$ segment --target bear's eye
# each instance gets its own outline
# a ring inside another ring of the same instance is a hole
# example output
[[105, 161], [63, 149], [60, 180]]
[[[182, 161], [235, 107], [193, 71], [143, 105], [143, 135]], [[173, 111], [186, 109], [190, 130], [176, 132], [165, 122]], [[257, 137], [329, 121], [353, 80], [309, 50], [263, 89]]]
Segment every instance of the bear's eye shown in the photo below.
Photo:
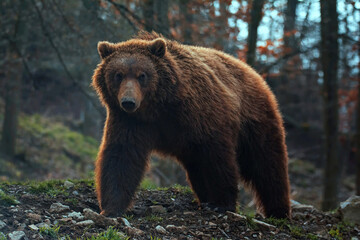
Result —
[[117, 73], [115, 76], [115, 81], [120, 82], [123, 80], [123, 75], [121, 73]]
[[144, 82], [146, 79], [146, 74], [145, 73], [141, 73], [138, 77], [138, 81], [140, 82]]

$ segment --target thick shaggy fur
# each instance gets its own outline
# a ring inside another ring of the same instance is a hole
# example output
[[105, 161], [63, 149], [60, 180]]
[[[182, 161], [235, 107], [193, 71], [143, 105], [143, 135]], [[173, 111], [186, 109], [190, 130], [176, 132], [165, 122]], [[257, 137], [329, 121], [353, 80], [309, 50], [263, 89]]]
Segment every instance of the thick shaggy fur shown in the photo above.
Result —
[[[93, 76], [93, 85], [107, 109], [107, 117], [101, 146], [96, 165], [96, 184], [99, 203], [103, 215], [118, 216], [128, 208], [145, 171], [150, 153], [155, 151], [175, 156], [187, 172], [188, 179], [200, 203], [206, 203], [219, 208], [234, 210], [238, 191], [238, 183], [241, 178], [254, 192], [258, 208], [267, 216], [280, 217], [290, 217], [289, 196], [289, 184], [287, 168], [287, 153], [283, 123], [275, 97], [265, 82], [251, 67], [227, 54], [213, 49], [184, 45], [166, 39], [155, 33], [141, 33], [136, 37], [128, 41], [115, 44], [100, 42], [98, 48], [102, 61], [97, 67]], [[120, 71], [145, 71], [148, 77], [147, 81], [138, 85], [137, 89], [141, 89], [141, 102], [135, 112], [130, 113], [123, 110], [119, 103], [122, 90], [122, 84], [114, 80], [114, 75]]]

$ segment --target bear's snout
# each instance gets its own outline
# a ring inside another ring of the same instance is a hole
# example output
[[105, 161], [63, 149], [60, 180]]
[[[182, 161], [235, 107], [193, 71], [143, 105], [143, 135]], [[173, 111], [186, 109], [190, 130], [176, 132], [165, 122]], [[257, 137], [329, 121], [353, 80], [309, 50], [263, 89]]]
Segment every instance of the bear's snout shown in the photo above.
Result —
[[127, 112], [134, 112], [136, 109], [136, 104], [135, 99], [127, 97], [121, 99], [121, 103], [120, 104], [123, 109]]
[[120, 106], [125, 112], [132, 113], [136, 111], [139, 107], [143, 98], [140, 84], [136, 80], [130, 79], [126, 79], [121, 83], [118, 95], [118, 99]]

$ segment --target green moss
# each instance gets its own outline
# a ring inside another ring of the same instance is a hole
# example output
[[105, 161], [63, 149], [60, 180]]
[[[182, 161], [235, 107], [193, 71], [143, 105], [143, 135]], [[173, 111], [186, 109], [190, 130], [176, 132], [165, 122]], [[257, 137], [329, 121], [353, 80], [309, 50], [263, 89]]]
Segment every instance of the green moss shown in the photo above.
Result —
[[113, 227], [109, 227], [106, 231], [100, 233], [96, 236], [92, 236], [91, 238], [87, 238], [87, 240], [126, 240], [131, 239], [122, 233], [120, 232], [119, 232], [115, 229]]
[[15, 197], [5, 193], [5, 192], [0, 189], [0, 205], [8, 206], [13, 205], [15, 205], [19, 203], [16, 199]]
[[75, 198], [69, 198], [65, 200], [65, 202], [70, 203], [75, 206], [80, 202]]
[[7, 240], [7, 239], [4, 233], [0, 232], [0, 240]]
[[74, 179], [68, 180], [75, 184], [74, 189], [77, 189], [82, 188], [82, 184], [83, 184], [89, 187], [94, 188], [95, 188], [95, 183], [93, 178], [88, 178], [84, 179]]
[[62, 143], [62, 147], [71, 153], [77, 154], [77, 155], [94, 159], [96, 156], [98, 148], [98, 142], [94, 139], [77, 132], [71, 130], [65, 126], [61, 123], [52, 121], [51, 119], [48, 119], [37, 114], [28, 116], [24, 115], [19, 118], [19, 126], [26, 131], [36, 137], [40, 137]]
[[50, 227], [40, 227], [39, 230], [40, 234], [48, 236], [51, 238], [57, 239], [59, 235], [60, 226], [54, 225], [56, 226]]
[[305, 234], [302, 228], [301, 228], [297, 226], [289, 225], [290, 233], [292, 236], [297, 237], [304, 237], [305, 235]]
[[134, 219], [134, 215], [130, 214], [130, 215], [125, 214], [124, 217], [126, 219], [129, 221], [130, 221]]
[[253, 219], [254, 219], [254, 217], [246, 216], [246, 223], [248, 227], [256, 231], [260, 230], [259, 229], [258, 225], [255, 223]]
[[286, 219], [280, 219], [271, 217], [266, 219], [265, 218], [265, 222], [266, 222], [277, 227], [281, 229], [284, 229], [284, 227], [288, 227], [288, 229], [290, 225], [288, 220]]
[[[26, 115], [22, 114], [19, 118], [18, 142], [16, 152], [20, 152], [25, 154], [27, 160], [34, 166], [44, 168], [44, 170], [51, 169], [61, 169], [66, 175], [67, 169], [74, 170], [79, 173], [81, 177], [89, 177], [89, 166], [92, 166], [97, 154], [99, 145], [98, 141], [93, 138], [72, 130], [60, 122], [56, 120], [44, 117], [37, 114], [33, 115]], [[9, 176], [13, 179], [22, 179], [27, 178], [26, 169], [21, 169], [19, 173], [2, 173]], [[15, 170], [20, 168], [14, 167]]]
[[329, 235], [334, 238], [340, 240], [344, 239], [344, 235], [345, 235], [349, 234], [353, 226], [353, 224], [349, 224], [349, 223], [343, 221], [332, 227], [329, 231]]
[[153, 214], [151, 215], [149, 215], [145, 217], [145, 220], [151, 222], [162, 222], [163, 220], [163, 218], [157, 215]]
[[153, 190], [157, 189], [157, 185], [149, 178], [144, 178], [140, 185], [140, 189], [147, 190]]
[[306, 239], [313, 240], [318, 240], [318, 237], [315, 235], [311, 233], [309, 233], [306, 235]]
[[28, 186], [29, 188], [28, 190], [30, 193], [37, 194], [41, 193], [54, 197], [58, 195], [68, 196], [69, 195], [69, 191], [64, 187], [64, 180], [50, 180], [48, 181], [39, 182], [33, 181], [29, 182]]
[[182, 193], [187, 194], [192, 194], [192, 191], [190, 187], [188, 186], [184, 186], [177, 184], [173, 185], [172, 187]]

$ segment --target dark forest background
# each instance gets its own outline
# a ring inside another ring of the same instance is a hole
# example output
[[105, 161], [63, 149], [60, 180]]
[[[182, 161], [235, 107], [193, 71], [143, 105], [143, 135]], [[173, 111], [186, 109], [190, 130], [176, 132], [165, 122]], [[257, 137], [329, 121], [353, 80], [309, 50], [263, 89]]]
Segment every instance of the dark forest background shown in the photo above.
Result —
[[[144, 0], [81, 0], [77, 1], [63, 0], [1, 0], [0, 5], [0, 133], [1, 139], [0, 180], [13, 180], [91, 177], [105, 117], [105, 111], [90, 85], [91, 77], [99, 59], [96, 47], [98, 42], [102, 40], [117, 42], [129, 39], [140, 30], [157, 31], [166, 37], [183, 43], [214, 48], [224, 51], [250, 64], [264, 77], [276, 95], [285, 121], [290, 164], [314, 165], [314, 172], [321, 174], [323, 195], [323, 207], [327, 210], [336, 206], [342, 187], [360, 195], [360, 127], [359, 87], [360, 73], [359, 69], [360, 49], [359, 41], [360, 15], [360, 2], [353, 0], [219, 0], [215, 1], [199, 0]], [[170, 185], [175, 183], [186, 184], [184, 173], [176, 163], [153, 156], [151, 170], [146, 178], [147, 184]]]

